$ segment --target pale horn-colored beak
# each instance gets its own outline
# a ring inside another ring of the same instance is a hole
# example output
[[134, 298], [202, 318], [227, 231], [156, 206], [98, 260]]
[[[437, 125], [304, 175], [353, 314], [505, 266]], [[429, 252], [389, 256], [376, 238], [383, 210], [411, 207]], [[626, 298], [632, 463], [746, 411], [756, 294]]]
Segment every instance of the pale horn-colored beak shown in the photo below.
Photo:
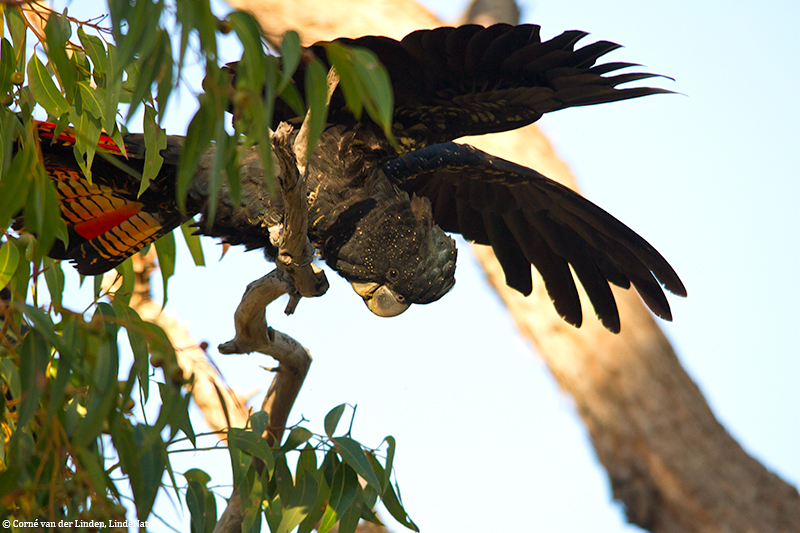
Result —
[[405, 302], [404, 297], [384, 285], [373, 282], [364, 283], [356, 282], [351, 283], [354, 290], [360, 295], [371, 312], [382, 317], [394, 317], [404, 312], [411, 305]]

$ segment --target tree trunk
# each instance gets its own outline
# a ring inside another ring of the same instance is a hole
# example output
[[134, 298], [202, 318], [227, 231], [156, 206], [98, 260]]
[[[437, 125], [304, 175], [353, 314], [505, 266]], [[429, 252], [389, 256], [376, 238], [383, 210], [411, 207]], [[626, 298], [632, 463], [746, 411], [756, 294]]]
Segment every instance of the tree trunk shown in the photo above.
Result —
[[[534, 293], [526, 298], [505, 286], [503, 273], [489, 247], [475, 247], [475, 254], [484, 267], [490, 281], [507, 306], [521, 333], [534, 344], [562, 388], [570, 394], [589, 431], [598, 457], [608, 471], [615, 497], [625, 505], [629, 521], [653, 532], [727, 532], [800, 531], [800, 494], [745, 453], [714, 417], [700, 391], [681, 367], [676, 355], [638, 296], [632, 291], [615, 290], [623, 328], [618, 336], [605, 331], [594, 317], [586, 317], [582, 329], [576, 329], [562, 321], [555, 312], [541, 282], [534, 282]], [[349, 0], [329, 1], [231, 0], [231, 4], [256, 14], [267, 34], [278, 35], [289, 29], [298, 30], [306, 44], [342, 36], [381, 34], [398, 38], [415, 29], [441, 25], [434, 16], [410, 0]], [[535, 126], [467, 141], [490, 153], [529, 166], [556, 180], [574, 188], [574, 179]], [[583, 294], [584, 310], [592, 307]]]

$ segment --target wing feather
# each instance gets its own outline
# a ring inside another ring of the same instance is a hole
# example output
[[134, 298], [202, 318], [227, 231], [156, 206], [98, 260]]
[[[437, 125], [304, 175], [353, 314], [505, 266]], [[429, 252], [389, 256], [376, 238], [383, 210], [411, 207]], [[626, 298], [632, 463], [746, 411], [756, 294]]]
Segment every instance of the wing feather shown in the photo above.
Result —
[[[572, 29], [542, 43], [539, 26], [498, 24], [486, 28], [474, 25], [415, 31], [399, 41], [387, 37], [371, 36], [336, 41], [348, 45], [366, 48], [374, 52], [387, 70], [393, 86], [395, 106], [394, 133], [409, 150], [444, 142], [467, 135], [477, 135], [514, 129], [535, 122], [545, 113], [572, 106], [589, 105], [670, 92], [664, 89], [646, 87], [616, 88], [620, 85], [657, 76], [648, 72], [603, 76], [636, 64], [619, 62], [596, 64], [601, 57], [620, 47], [616, 43], [601, 41], [578, 48], [578, 43], [588, 33]], [[337, 89], [330, 102], [329, 119], [332, 123], [349, 124], [358, 122], [347, 109], [341, 90]], [[274, 115], [276, 123], [295, 118], [295, 111], [277, 101]], [[304, 90], [304, 65], [293, 75], [296, 88], [302, 95]], [[325, 58], [324, 42], [310, 48], [320, 57]], [[236, 64], [229, 66], [235, 72]]]
[[505, 275], [507, 285], [525, 295], [529, 295], [532, 291], [532, 284], [530, 263], [526, 258], [517, 241], [501, 215], [483, 212], [489, 243], [492, 247]]
[[[542, 277], [549, 296], [560, 316], [568, 322], [578, 327], [582, 324], [582, 314], [580, 301], [577, 289], [567, 261], [553, 250], [548, 244], [539, 231], [527, 221], [522, 213], [518, 211], [512, 211], [504, 216], [505, 219], [511, 221], [510, 225], [517, 243], [522, 249], [527, 261], [535, 267]], [[528, 276], [530, 279], [530, 268], [528, 264]]]
[[669, 320], [672, 315], [661, 285], [681, 297], [686, 294], [685, 288], [672, 267], [649, 243], [611, 215], [578, 194], [531, 169], [486, 154], [470, 146], [449, 142], [414, 151], [386, 163], [382, 167], [387, 176], [407, 192], [428, 197], [431, 201], [434, 219], [446, 231], [461, 233], [467, 239], [492, 246], [505, 272], [508, 285], [527, 295], [532, 289], [531, 264], [539, 271], [558, 313], [574, 326], [581, 324], [581, 306], [570, 266], [586, 291], [599, 319], [611, 331], [620, 331], [619, 314], [610, 283], [626, 288], [633, 285], [646, 303], [658, 316]]

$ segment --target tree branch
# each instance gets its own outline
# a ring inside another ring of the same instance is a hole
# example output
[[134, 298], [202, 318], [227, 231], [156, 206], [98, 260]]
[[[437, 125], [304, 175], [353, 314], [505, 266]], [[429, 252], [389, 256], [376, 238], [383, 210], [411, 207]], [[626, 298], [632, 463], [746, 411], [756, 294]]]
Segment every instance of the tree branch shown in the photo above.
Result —
[[[319, 296], [327, 291], [328, 283], [323, 271], [312, 264], [315, 250], [307, 238], [308, 213], [305, 180], [298, 168], [297, 160], [305, 161], [307, 145], [297, 146], [298, 139], [292, 137], [293, 131], [289, 125], [283, 123], [272, 136], [273, 148], [280, 169], [279, 180], [284, 206], [284, 227], [280, 238], [276, 269], [258, 280], [249, 284], [234, 315], [236, 334], [234, 339], [218, 346], [221, 354], [258, 352], [271, 356], [279, 362], [274, 378], [262, 405], [262, 410], [269, 414], [269, 424], [265, 437], [270, 445], [280, 442], [292, 407], [300, 391], [312, 360], [306, 349], [291, 337], [269, 327], [266, 321], [265, 312], [268, 305], [283, 294], [290, 294], [290, 301], [285, 312], [291, 314], [301, 297]], [[214, 532], [227, 532], [240, 531], [243, 520], [239, 488], [235, 486], [228, 505], [216, 527]], [[264, 465], [260, 460], [253, 458], [253, 464], [260, 472]], [[301, 144], [304, 137], [299, 135]]]

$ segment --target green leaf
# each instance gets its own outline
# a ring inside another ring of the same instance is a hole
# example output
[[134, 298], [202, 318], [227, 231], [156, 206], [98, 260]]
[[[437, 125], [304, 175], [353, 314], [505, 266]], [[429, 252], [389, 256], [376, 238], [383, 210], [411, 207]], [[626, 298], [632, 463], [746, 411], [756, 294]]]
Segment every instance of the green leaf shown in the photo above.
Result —
[[324, 426], [326, 434], [329, 438], [333, 438], [333, 433], [334, 433], [344, 411], [346, 404], [341, 404], [331, 410], [325, 417], [324, 422]]
[[213, 529], [216, 524], [216, 502], [214, 493], [207, 487], [212, 478], [204, 471], [197, 469], [191, 469], [184, 473], [184, 475], [188, 482], [186, 500], [191, 515], [192, 533], [212, 533]]
[[208, 212], [207, 216], [209, 225], [215, 220], [219, 195], [222, 184], [222, 172], [224, 165], [225, 154], [229, 139], [224, 130], [224, 126], [221, 121], [217, 121], [214, 138], [218, 141], [210, 149], [213, 153], [211, 170], [209, 174], [207, 190], [208, 198]]
[[[311, 511], [316, 501], [319, 490], [319, 484], [315, 478], [316, 468], [308, 468], [309, 464], [304, 467], [302, 465], [309, 462], [308, 458], [303, 459], [303, 454], [301, 454], [295, 476], [294, 487], [291, 483], [291, 474], [286, 466], [285, 456], [277, 464], [275, 474], [278, 491], [284, 508], [279, 526], [276, 530], [281, 533], [288, 533], [304, 521]], [[309, 454], [314, 455], [314, 451], [309, 449]]]
[[94, 71], [99, 74], [105, 73], [107, 68], [108, 57], [102, 40], [96, 36], [86, 34], [80, 25], [78, 28], [78, 35], [85, 52], [92, 61]]
[[388, 73], [378, 60], [376, 55], [369, 50], [357, 47], [348, 47], [335, 42], [325, 44], [328, 59], [336, 69], [348, 109], [358, 118], [364, 106], [372, 119], [379, 125], [390, 140], [394, 140], [391, 130], [393, 111], [393, 95], [391, 83]]
[[[5, 6], [5, 16], [15, 50], [24, 50], [27, 33], [27, 25], [24, 17], [21, 8], [17, 6]], [[25, 54], [18, 54], [16, 69], [18, 71], [24, 71], [25, 62]]]
[[9, 242], [0, 244], [0, 290], [7, 285], [16, 271], [19, 260], [19, 254], [15, 245]]
[[[114, 70], [109, 71], [112, 76], [121, 76], [122, 72], [136, 56], [147, 57], [155, 44], [154, 39], [149, 37], [158, 26], [164, 6], [163, 2], [155, 3], [151, 1], [130, 3], [125, 9], [121, 9], [126, 2], [114, 2], [109, 5], [114, 33], [114, 37], [118, 47], [119, 63]], [[124, 36], [120, 30], [123, 20], [127, 21], [128, 32]]]
[[345, 462], [349, 465], [364, 479], [378, 491], [381, 489], [381, 483], [372, 469], [360, 444], [352, 439], [345, 437], [331, 438], [336, 446], [337, 451]]
[[408, 516], [397, 495], [397, 494], [391, 484], [389, 484], [383, 494], [381, 498], [384, 505], [389, 512], [396, 520], [407, 528], [418, 532], [419, 528]]
[[329, 504], [334, 510], [337, 516], [341, 516], [350, 506], [354, 500], [357, 490], [359, 486], [358, 477], [354, 469], [346, 464], [340, 464], [334, 475], [331, 486], [331, 492], [329, 500]]
[[[22, 301], [26, 301], [29, 289], [32, 265], [30, 261], [26, 260], [19, 260], [16, 272], [12, 280], [12, 287], [16, 295], [18, 295], [18, 302]], [[17, 248], [18, 253], [22, 259], [25, 252], [25, 247], [18, 241], [12, 241]]]
[[200, 2], [189, 0], [185, 0], [177, 3], [179, 11], [177, 18], [182, 25], [188, 25], [192, 30], [196, 31], [199, 37], [201, 48], [206, 55], [212, 57], [216, 56], [217, 50], [216, 35], [219, 21], [213, 14], [210, 7], [209, 2]]
[[[143, 101], [152, 101], [151, 87], [153, 83], [160, 83], [163, 79], [168, 78], [171, 84], [173, 67], [169, 35], [164, 29], [157, 29], [154, 35], [150, 35], [148, 39], [153, 42], [145, 56], [136, 63], [138, 77], [132, 87], [131, 103], [126, 116], [126, 122], [133, 115]], [[168, 92], [162, 97], [166, 99]]]
[[[82, 333], [80, 330], [83, 325], [83, 320], [76, 315], [65, 314], [59, 326], [62, 330], [63, 346], [58, 358], [51, 361], [51, 374], [55, 370], [55, 378], [51, 383], [48, 393], [50, 398], [46, 424], [47, 428], [55, 416], [64, 409], [64, 401], [66, 386], [72, 374], [72, 363], [78, 358], [80, 354], [85, 353]], [[47, 429], [42, 432], [47, 434]]]
[[190, 481], [197, 482], [203, 486], [207, 486], [207, 485], [212, 479], [210, 475], [204, 471], [196, 468], [193, 468], [188, 470], [183, 474], [186, 479]]
[[277, 86], [276, 93], [280, 94], [289, 84], [296, 69], [299, 64], [302, 51], [299, 35], [294, 31], [289, 31], [284, 34], [281, 47], [281, 62], [283, 75], [281, 81]]
[[392, 473], [394, 457], [396, 448], [396, 442], [393, 436], [387, 436], [384, 440], [388, 445], [387, 449], [385, 465], [385, 473], [382, 485], [384, 491], [390, 483], [391, 473]]
[[103, 116], [102, 103], [97, 97], [98, 92], [98, 88], [91, 88], [86, 81], [79, 81], [77, 85], [84, 111], [89, 113], [94, 117], [102, 122], [104, 118]]
[[238, 440], [230, 436], [236, 432], [243, 431], [236, 428], [231, 428], [228, 434], [227, 444], [232, 467], [233, 486], [238, 486], [242, 484], [250, 466], [251, 462], [251, 456], [243, 452], [238, 446]]
[[165, 306], [168, 300], [168, 282], [170, 277], [174, 274], [176, 251], [174, 234], [171, 231], [154, 242], [157, 253], [158, 261], [163, 283], [164, 298], [162, 307]]
[[[168, 425], [171, 427], [169, 441], [173, 440], [180, 429], [185, 434], [194, 447], [196, 444], [196, 438], [188, 411], [191, 399], [191, 395], [185, 392], [179, 384], [169, 378], [168, 383], [158, 383], [159, 392], [161, 397], [162, 403], [158, 419], [155, 426], [159, 431]], [[178, 368], [176, 362], [169, 367]]]
[[313, 435], [310, 431], [302, 427], [295, 427], [290, 432], [284, 443], [280, 449], [280, 453], [284, 454], [295, 449], [309, 440]]
[[273, 497], [268, 496], [263, 503], [263, 507], [265, 508], [265, 513], [268, 526], [271, 532], [276, 531], [280, 524], [280, 521], [282, 517], [282, 510], [280, 497], [277, 494]]
[[123, 302], [126, 306], [130, 304], [130, 301], [134, 291], [135, 285], [135, 276], [132, 259], [129, 257], [114, 269], [120, 274], [122, 283], [121, 284], [114, 294], [114, 299]]
[[75, 127], [75, 144], [73, 148], [76, 161], [87, 180], [91, 183], [92, 179], [92, 166], [102, 128], [102, 121], [91, 114], [86, 112], [79, 112], [75, 106], [70, 109], [70, 119]]
[[[371, 467], [376, 476], [383, 481], [387, 478], [385, 470], [373, 453], [367, 453], [366, 456]], [[379, 487], [377, 491], [373, 486], [367, 486], [365, 489], [365, 501], [370, 508], [374, 507], [375, 503], [372, 499], [376, 499], [383, 491], [383, 486]]]
[[275, 467], [275, 460], [273, 452], [266, 440], [258, 433], [237, 428], [232, 428], [228, 434], [228, 445], [260, 459], [264, 462], [267, 470], [272, 471]]
[[280, 523], [277, 529], [276, 533], [289, 533], [305, 519], [311, 509], [310, 504], [309, 505], [299, 506], [292, 506], [284, 509], [282, 515]]
[[166, 113], [167, 104], [172, 93], [174, 78], [174, 74], [173, 70], [171, 40], [167, 38], [163, 40], [161, 53], [163, 57], [161, 70], [156, 79], [157, 83], [157, 92], [156, 101], [159, 112], [162, 116]]
[[209, 147], [216, 124], [215, 114], [208, 93], [200, 96], [200, 107], [190, 123], [187, 132], [178, 170], [176, 190], [176, 197], [179, 209], [186, 210], [186, 198], [200, 160], [203, 154]]
[[99, 303], [92, 320], [102, 328], [96, 347], [92, 376], [86, 399], [86, 414], [77, 429], [73, 444], [77, 446], [86, 446], [93, 441], [100, 433], [103, 427], [103, 421], [107, 420], [116, 406], [120, 396], [118, 381], [119, 360], [117, 346], [117, 335], [116, 316], [111, 306], [105, 303]]
[[332, 529], [335, 525], [338, 520], [338, 516], [335, 510], [329, 505], [325, 508], [325, 512], [320, 522], [318, 530], [319, 533], [326, 533]]
[[268, 427], [269, 419], [269, 414], [265, 411], [256, 411], [249, 417], [249, 421], [252, 431], [255, 435], [262, 436], [264, 435]]
[[346, 104], [351, 113], [358, 119], [361, 117], [363, 106], [363, 99], [366, 97], [364, 93], [363, 85], [359, 79], [352, 61], [352, 48], [343, 46], [339, 43], [331, 42], [326, 47], [326, 51], [329, 61], [335, 68]]
[[318, 479], [319, 473], [316, 469], [316, 455], [313, 449], [308, 444], [300, 455], [295, 472], [295, 487], [293, 495], [288, 507], [284, 511], [278, 531], [282, 533], [287, 533], [306, 520], [319, 507], [323, 506], [325, 500], [321, 500], [318, 496], [321, 490], [326, 492], [324, 484], [321, 488]]
[[325, 455], [322, 463], [320, 469], [327, 485], [332, 487], [335, 473], [339, 468], [342, 463], [334, 447], [328, 449]]
[[[50, 296], [55, 310], [60, 313], [62, 309], [62, 303], [65, 278], [60, 262], [49, 258], [45, 258], [44, 265], [44, 274]], [[0, 286], [3, 286], [2, 277], [2, 268], [0, 268]], [[2, 250], [0, 250], [0, 265], [2, 265]]]
[[233, 11], [228, 18], [242, 45], [243, 49], [243, 54], [242, 61], [251, 74], [255, 74], [262, 66], [258, 58], [263, 57], [263, 50], [261, 38], [261, 29], [255, 18], [249, 13], [242, 11]]
[[144, 122], [145, 157], [141, 181], [137, 197], [140, 197], [143, 192], [148, 188], [150, 181], [157, 177], [162, 167], [164, 159], [159, 152], [167, 148], [167, 138], [165, 130], [158, 125], [155, 119], [156, 115], [156, 111], [150, 105], [145, 105]]
[[279, 93], [282, 100], [289, 105], [291, 109], [295, 112], [297, 116], [303, 116], [305, 112], [305, 105], [299, 92], [294, 84], [289, 84]]
[[191, 516], [191, 529], [192, 533], [202, 533], [206, 530], [205, 522], [207, 518], [207, 514], [205, 506], [207, 490], [202, 484], [195, 481], [189, 481], [186, 493], [186, 504]]
[[50, 60], [51, 66], [60, 80], [62, 87], [70, 101], [74, 97], [76, 86], [76, 75], [75, 68], [71, 62], [67, 54], [67, 44], [71, 35], [71, 30], [70, 25], [67, 19], [55, 12], [51, 11], [44, 29], [47, 45], [47, 54]]
[[199, 236], [194, 233], [196, 228], [193, 225], [195, 221], [191, 220], [184, 223], [180, 226], [181, 231], [184, 237], [185, 242], [189, 250], [193, 260], [196, 266], [205, 266], [204, 257], [201, 241]]
[[[74, 449], [77, 454], [79, 460], [78, 462], [88, 475], [91, 484], [95, 487], [111, 487], [115, 484], [110, 480], [108, 475], [105, 471], [101, 462], [103, 458], [93, 449], [86, 449], [78, 447]], [[72, 405], [78, 405], [74, 401]]]
[[[62, 351], [63, 347], [61, 337], [56, 334], [54, 325], [48, 314], [37, 308], [18, 301], [14, 304], [20, 311], [24, 313], [33, 324], [33, 328], [58, 350]], [[29, 262], [21, 261], [20, 266]]]
[[0, 95], [5, 95], [12, 91], [12, 84], [11, 77], [15, 70], [15, 56], [13, 48], [10, 42], [3, 37], [0, 41]]
[[276, 484], [278, 493], [280, 496], [283, 508], [286, 508], [291, 500], [293, 495], [294, 489], [293, 477], [291, 472], [288, 467], [287, 461], [285, 455], [279, 455], [275, 461], [275, 467], [272, 479]]
[[112, 440], [119, 456], [123, 471], [128, 475], [133, 493], [139, 521], [145, 521], [149, 517], [154, 501], [161, 483], [161, 479], [166, 466], [166, 447], [157, 429], [145, 424], [132, 425], [127, 419], [120, 419], [112, 431]]
[[133, 369], [140, 385], [144, 401], [146, 402], [149, 397], [149, 386], [150, 382], [149, 375], [148, 346], [147, 339], [144, 334], [146, 330], [144, 323], [136, 311], [120, 300], [116, 298], [112, 302], [112, 306], [116, 314], [120, 319], [122, 324], [126, 329], [129, 341], [134, 358]]
[[327, 101], [327, 71], [319, 59], [315, 58], [306, 66], [305, 88], [305, 92], [310, 115], [308, 139], [308, 145], [306, 157], [306, 161], [309, 160], [315, 146], [327, 123], [328, 108]]
[[55, 84], [46, 68], [34, 53], [28, 64], [28, 70], [29, 86], [37, 103], [41, 104], [49, 114], [59, 118], [69, 110], [69, 105], [67, 101]]
[[93, 292], [95, 299], [99, 299], [103, 291], [103, 274], [93, 275]]
[[[298, 529], [298, 533], [310, 533], [315, 529], [315, 525], [320, 522], [328, 506], [327, 503], [330, 496], [330, 489], [327, 483], [323, 480], [319, 469], [316, 473], [317, 477], [318, 475], [316, 493], [316, 498], [309, 513], [303, 521]], [[305, 470], [310, 474], [310, 470]], [[315, 455], [312, 449], [311, 453]]]
[[321, 473], [317, 468], [317, 456], [314, 448], [307, 442], [305, 446], [301, 451], [297, 461], [296, 470], [297, 476], [304, 475], [307, 473], [315, 479], [321, 479]]
[[[42, 225], [38, 229], [38, 238], [40, 245], [37, 255], [39, 257], [38, 253], [43, 254], [51, 249], [55, 239], [59, 239], [66, 245], [69, 239], [65, 222], [61, 217], [61, 211], [55, 184], [43, 172], [39, 172], [36, 177], [35, 186], [36, 195], [44, 199], [39, 207], [42, 211]], [[28, 215], [26, 207], [26, 217]]]
[[353, 50], [355, 67], [365, 87], [366, 102], [365, 106], [372, 119], [381, 126], [387, 135], [391, 134], [393, 107], [393, 97], [391, 81], [387, 71], [380, 63], [374, 53], [366, 49], [355, 47]]
[[45, 390], [47, 365], [51, 356], [51, 346], [44, 337], [34, 330], [27, 333], [24, 337], [20, 351], [20, 379], [23, 391], [18, 409], [16, 426], [18, 429], [25, 428], [33, 416], [42, 394]]
[[354, 533], [358, 525], [361, 515], [361, 503], [357, 501], [346, 510], [340, 517], [338, 533]]
[[[121, 95], [123, 79], [122, 74], [115, 74], [119, 61], [115, 45], [109, 44], [108, 46], [107, 63], [105, 81], [104, 117], [103, 129], [108, 132], [118, 131], [116, 124], [117, 111]], [[125, 145], [121, 141], [121, 137], [113, 137], [118, 146], [122, 147]]]
[[29, 191], [33, 183], [31, 176], [36, 158], [35, 147], [30, 144], [26, 144], [19, 149], [13, 159], [7, 171], [0, 179], [0, 196], [3, 200], [0, 204], [0, 228], [5, 230], [8, 226], [12, 217], [16, 216], [26, 203]]

